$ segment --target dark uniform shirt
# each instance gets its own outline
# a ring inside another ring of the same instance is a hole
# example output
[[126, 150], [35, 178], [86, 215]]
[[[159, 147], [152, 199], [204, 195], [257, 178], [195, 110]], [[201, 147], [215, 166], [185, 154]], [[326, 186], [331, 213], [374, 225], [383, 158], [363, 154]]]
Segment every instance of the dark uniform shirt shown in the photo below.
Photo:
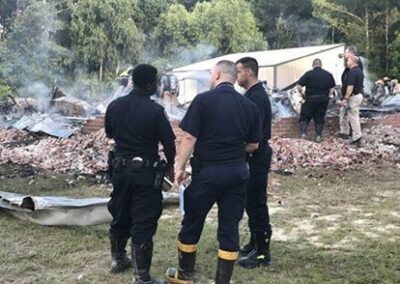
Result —
[[197, 95], [191, 104], [185, 116], [179, 126], [185, 131], [197, 138], [194, 151], [194, 156], [198, 158], [201, 162], [218, 162], [227, 161], [244, 160], [245, 156], [245, 142], [250, 143], [258, 143], [260, 138], [260, 129], [258, 111], [257, 106], [237, 92], [231, 83], [222, 83], [212, 90]]
[[262, 131], [260, 141], [259, 147], [255, 153], [253, 153], [251, 159], [249, 160], [250, 172], [251, 175], [266, 174], [267, 170], [269, 166], [268, 162], [271, 157], [267, 157], [268, 153], [267, 154], [268, 141], [271, 137], [271, 129], [272, 119], [271, 104], [267, 93], [261, 82], [259, 82], [251, 87], [244, 95], [257, 105], [259, 112], [260, 122]]
[[[350, 68], [346, 67], [343, 72], [341, 78], [342, 83], [342, 87], [341, 92], [342, 92], [342, 96], [344, 96], [346, 92], [346, 88], [348, 88], [344, 86], [345, 79], [347, 75], [350, 70]], [[361, 70], [363, 73], [363, 65], [361, 60], [359, 56], [358, 59], [358, 66]]]
[[344, 78], [343, 85], [344, 93], [341, 95], [345, 96], [346, 92], [348, 86], [354, 86], [353, 93], [354, 94], [361, 94], [363, 90], [363, 86], [364, 76], [362, 71], [360, 67], [356, 66], [349, 70], [349, 71]]
[[325, 70], [320, 67], [316, 67], [311, 70], [307, 72], [299, 79], [298, 84], [306, 87], [306, 93], [305, 91], [306, 96], [328, 96], [331, 88], [335, 87], [335, 82], [332, 74]]
[[116, 145], [116, 156], [132, 157], [139, 156], [143, 158], [155, 160], [159, 158], [158, 153], [158, 143], [160, 142], [164, 145], [170, 145], [174, 143], [175, 137], [170, 124], [164, 111], [163, 107], [151, 100], [149, 96], [142, 94], [138, 90], [134, 90], [128, 95], [117, 99], [110, 104], [107, 109], [105, 119], [105, 129], [107, 137], [115, 139]]

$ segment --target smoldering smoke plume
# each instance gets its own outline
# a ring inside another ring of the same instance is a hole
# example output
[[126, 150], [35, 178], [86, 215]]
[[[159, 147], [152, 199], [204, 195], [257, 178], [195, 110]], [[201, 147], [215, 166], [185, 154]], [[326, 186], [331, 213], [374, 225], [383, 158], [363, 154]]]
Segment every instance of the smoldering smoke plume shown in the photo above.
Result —
[[194, 47], [183, 49], [182, 49], [174, 55], [171, 59], [175, 64], [174, 65], [178, 67], [179, 66], [185, 65], [204, 60], [214, 57], [217, 53], [218, 49], [208, 44], [202, 43], [198, 43]]
[[209, 44], [203, 43], [198, 43], [191, 47], [183, 47], [177, 48], [173, 54], [167, 55], [163, 54], [161, 50], [149, 47], [145, 49], [145, 51], [140, 58], [140, 63], [147, 63], [155, 65], [162, 69], [161, 72], [168, 67], [176, 68], [193, 63], [204, 60], [214, 57], [217, 53], [218, 49]]
[[320, 45], [326, 42], [327, 35], [329, 31], [329, 25], [325, 24], [320, 20], [315, 18], [311, 18], [306, 20], [294, 15], [289, 15], [291, 16], [286, 17], [287, 22], [292, 26], [295, 32], [294, 34], [295, 38], [295, 46], [299, 46], [299, 47], [303, 46]]
[[99, 101], [105, 97], [111, 96], [113, 87], [110, 83], [99, 82], [97, 78], [96, 74], [87, 74], [87, 72], [76, 67], [74, 74], [67, 70], [68, 62], [71, 63], [73, 59], [73, 53], [65, 48], [58, 44], [55, 38], [56, 33], [62, 28], [61, 22], [57, 18], [54, 3], [50, 3], [45, 1], [36, 1], [31, 3], [13, 23], [13, 29], [7, 36], [7, 40], [4, 45], [0, 50], [1, 66], [2, 75], [15, 89], [16, 95], [20, 97], [32, 97], [38, 100], [41, 111], [47, 111], [46, 107], [49, 103], [54, 85], [60, 88], [64, 93], [92, 103]]

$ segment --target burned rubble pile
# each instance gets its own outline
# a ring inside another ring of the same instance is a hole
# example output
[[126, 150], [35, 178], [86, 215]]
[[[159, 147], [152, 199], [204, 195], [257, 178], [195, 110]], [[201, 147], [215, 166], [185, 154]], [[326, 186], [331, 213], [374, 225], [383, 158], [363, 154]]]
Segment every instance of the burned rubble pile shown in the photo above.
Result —
[[389, 126], [375, 126], [364, 132], [364, 142], [360, 148], [348, 145], [341, 139], [330, 138], [322, 143], [316, 143], [307, 140], [287, 138], [273, 138], [271, 143], [274, 151], [272, 170], [279, 171], [293, 172], [299, 168], [328, 168], [332, 170], [338, 170], [355, 169], [363, 165], [369, 165], [373, 163], [376, 165], [382, 165], [385, 163], [393, 163], [400, 167], [400, 129]]
[[[274, 152], [272, 170], [279, 171], [293, 172], [301, 168], [325, 168], [339, 171], [372, 164], [379, 165], [390, 162], [400, 168], [400, 129], [389, 126], [376, 126], [365, 131], [364, 142], [361, 148], [347, 145], [342, 139], [329, 138], [321, 144], [311, 141], [289, 138], [273, 138], [271, 142]], [[108, 150], [112, 147], [113, 141], [106, 138], [103, 129], [88, 135], [79, 134], [67, 139], [48, 137], [35, 138], [27, 132], [13, 129], [8, 130], [0, 129], [0, 165], [7, 163], [32, 166], [46, 172], [57, 172], [61, 173], [72, 172], [83, 174], [94, 174], [106, 171]], [[174, 126], [178, 138], [177, 145], [179, 145], [180, 131]]]
[[26, 145], [19, 143], [11, 144], [12, 141], [16, 142], [27, 140], [31, 137], [29, 133], [15, 129], [7, 130], [0, 129], [0, 164], [4, 164], [9, 162], [22, 165], [29, 165], [45, 172], [57, 172], [61, 173], [68, 172], [78, 172], [82, 174], [92, 174], [107, 171], [107, 155], [109, 150], [112, 146], [112, 141], [106, 138], [103, 130], [87, 135], [77, 135], [67, 139], [48, 137], [34, 141], [32, 144]]
[[68, 96], [56, 86], [53, 87], [49, 94], [43, 97], [38, 96], [40, 99], [29, 97], [14, 97], [9, 95], [6, 100], [0, 102], [0, 127], [5, 128], [13, 128], [22, 130], [26, 130], [32, 133], [37, 133], [60, 138], [67, 138], [80, 131], [80, 130], [89, 117], [89, 116], [104, 113], [105, 109], [104, 105], [101, 103], [96, 106], [92, 105], [85, 101], [72, 96]]

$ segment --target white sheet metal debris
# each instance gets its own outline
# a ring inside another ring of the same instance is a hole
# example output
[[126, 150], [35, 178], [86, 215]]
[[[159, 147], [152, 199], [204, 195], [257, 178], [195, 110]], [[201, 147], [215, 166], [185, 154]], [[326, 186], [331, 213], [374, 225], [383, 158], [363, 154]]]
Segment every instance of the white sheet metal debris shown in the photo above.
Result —
[[[0, 191], [0, 208], [13, 216], [22, 220], [26, 220], [37, 224], [49, 226], [87, 226], [99, 224], [108, 224], [111, 220], [111, 216], [107, 208], [107, 204], [110, 198], [96, 198], [78, 199], [63, 197], [43, 197], [24, 195]], [[163, 193], [164, 200], [163, 201], [164, 204], [177, 204], [179, 199], [178, 193]]]
[[75, 199], [63, 197], [41, 197], [29, 196], [12, 193], [0, 192], [0, 207], [7, 212], [20, 219], [29, 221], [37, 224], [50, 226], [59, 225], [67, 225], [84, 226], [107, 223], [111, 221], [111, 217], [107, 209], [107, 203], [110, 198], [101, 198]]
[[23, 130], [27, 130], [31, 132], [40, 133], [44, 133], [48, 135], [60, 138], [67, 138], [73, 135], [78, 129], [73, 128], [70, 123], [65, 123], [65, 118], [54, 114], [52, 115], [35, 113], [31, 115], [25, 115], [12, 125], [12, 127], [18, 129]]

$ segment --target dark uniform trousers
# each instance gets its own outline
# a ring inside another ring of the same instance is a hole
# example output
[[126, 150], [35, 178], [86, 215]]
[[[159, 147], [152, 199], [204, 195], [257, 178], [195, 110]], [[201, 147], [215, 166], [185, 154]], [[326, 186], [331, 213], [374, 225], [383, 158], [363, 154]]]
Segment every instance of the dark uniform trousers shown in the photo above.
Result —
[[268, 144], [265, 148], [264, 160], [262, 163], [258, 163], [257, 168], [256, 174], [252, 174], [249, 179], [247, 183], [246, 190], [246, 212], [249, 218], [248, 221], [249, 228], [252, 233], [267, 233], [268, 235], [272, 232], [270, 223], [268, 206], [267, 205], [267, 195], [268, 173], [270, 169], [272, 157], [272, 149]]
[[137, 169], [130, 167], [125, 167], [119, 170], [114, 170], [112, 179], [113, 191], [111, 195], [111, 199], [108, 204], [108, 209], [111, 214], [113, 219], [110, 226], [110, 234], [121, 238], [131, 236], [132, 243], [139, 246], [145, 244], [152, 243], [152, 239], [157, 229], [158, 220], [162, 212], [162, 194], [161, 189], [154, 188], [155, 174], [155, 170], [151, 168]]
[[219, 164], [201, 165], [198, 172], [194, 169], [194, 175], [191, 183], [184, 192], [184, 206], [185, 214], [182, 223], [182, 227], [178, 237], [180, 243], [190, 245], [196, 245], [200, 238], [206, 217], [215, 202], [218, 206], [218, 238], [220, 250], [219, 254], [232, 252], [236, 253], [239, 249], [239, 223], [243, 215], [245, 203], [245, 183], [249, 176], [247, 164], [243, 161], [231, 162], [228, 164]]
[[314, 96], [307, 96], [304, 104], [302, 105], [301, 110], [300, 117], [300, 121], [306, 121], [308, 124], [312, 118], [313, 119], [315, 124], [324, 124], [325, 120], [325, 115], [328, 107], [329, 101], [329, 97], [325, 95], [316, 95]]

